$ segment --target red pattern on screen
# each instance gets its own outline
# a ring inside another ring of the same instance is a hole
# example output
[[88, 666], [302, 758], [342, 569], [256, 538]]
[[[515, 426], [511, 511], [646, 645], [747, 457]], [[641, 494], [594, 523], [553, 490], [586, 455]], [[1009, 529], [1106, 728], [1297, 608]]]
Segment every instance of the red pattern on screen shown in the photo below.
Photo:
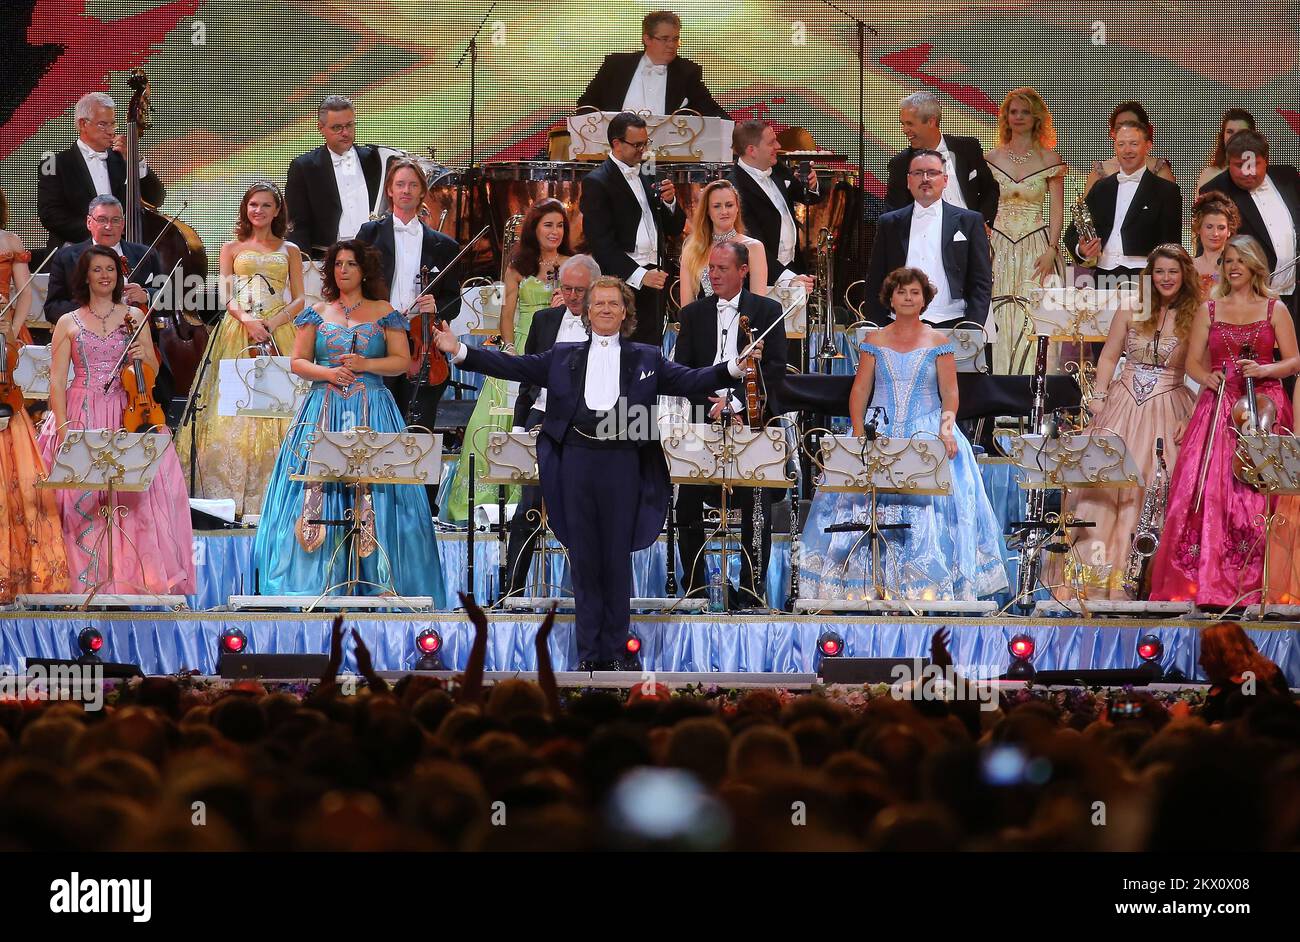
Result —
[[[183, 18], [196, 12], [199, 0], [176, 0], [145, 12], [111, 21], [102, 20], [79, 11], [68, 10], [67, 0], [42, 0], [33, 12], [26, 40], [32, 45], [60, 45], [64, 51], [45, 73], [36, 87], [0, 130], [0, 159], [6, 157], [50, 120], [58, 117], [87, 92], [109, 90], [108, 76], [113, 72], [124, 71], [144, 64]], [[118, 122], [125, 120], [124, 103], [119, 103]], [[96, 81], [88, 83], [87, 76], [98, 76]]]
[[879, 58], [881, 65], [906, 75], [978, 111], [991, 115], [997, 115], [998, 105], [976, 86], [950, 82], [921, 70], [930, 60], [932, 44], [924, 43], [896, 52], [887, 54]]
[[1300, 136], [1300, 112], [1283, 109], [1277, 109], [1278, 113], [1293, 131]]

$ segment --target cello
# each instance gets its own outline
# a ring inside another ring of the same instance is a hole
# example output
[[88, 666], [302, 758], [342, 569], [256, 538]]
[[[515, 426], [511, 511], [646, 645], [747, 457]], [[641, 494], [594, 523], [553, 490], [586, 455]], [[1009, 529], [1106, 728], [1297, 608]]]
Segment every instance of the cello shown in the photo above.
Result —
[[[193, 284], [195, 277], [206, 284], [208, 265], [204, 244], [195, 230], [175, 216], [168, 216], [142, 200], [138, 172], [130, 172], [140, 164], [139, 140], [152, 125], [152, 109], [148, 76], [141, 68], [131, 70], [128, 84], [133, 93], [129, 103], [126, 130], [126, 160], [127, 168], [125, 196], [126, 240], [151, 245], [158, 254], [164, 270], [172, 270], [180, 261], [185, 284]], [[161, 361], [173, 377], [176, 397], [184, 398], [188, 395], [208, 340], [208, 329], [202, 320], [195, 321], [185, 315], [184, 291], [176, 291], [176, 302], [155, 313], [152, 324]]]

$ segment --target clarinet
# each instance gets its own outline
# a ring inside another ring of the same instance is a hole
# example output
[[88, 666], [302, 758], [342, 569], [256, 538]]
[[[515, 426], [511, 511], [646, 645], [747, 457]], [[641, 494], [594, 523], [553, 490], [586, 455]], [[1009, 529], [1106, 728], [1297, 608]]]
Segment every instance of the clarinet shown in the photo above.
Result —
[[785, 606], [787, 611], [794, 611], [794, 603], [799, 599], [800, 585], [801, 528], [799, 522], [799, 500], [798, 495], [799, 489], [797, 484], [789, 490], [790, 516], [789, 532], [790, 540], [790, 558], [791, 586], [790, 595]]
[[[1016, 592], [1016, 599], [1027, 606], [1038, 582], [1041, 561], [1039, 552], [1046, 541], [1046, 532], [1039, 526], [1045, 518], [1046, 492], [1044, 488], [1029, 488], [1026, 500], [1025, 528], [1021, 546]], [[1040, 335], [1037, 339], [1035, 367], [1032, 382], [1032, 398], [1030, 416], [1030, 424], [1035, 433], [1040, 432], [1046, 408], [1046, 380], [1049, 337]]]
[[669, 598], [676, 597], [678, 590], [678, 584], [676, 576], [676, 564], [675, 560], [676, 552], [675, 529], [675, 503], [676, 487], [672, 486], [670, 490], [666, 524], [667, 534], [666, 569], [665, 595]]

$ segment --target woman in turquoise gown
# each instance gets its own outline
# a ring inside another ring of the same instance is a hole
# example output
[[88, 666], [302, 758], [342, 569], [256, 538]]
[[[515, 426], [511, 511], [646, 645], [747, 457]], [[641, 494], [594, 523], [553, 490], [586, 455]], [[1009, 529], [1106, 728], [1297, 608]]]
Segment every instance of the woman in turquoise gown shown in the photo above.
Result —
[[[879, 433], [893, 438], [928, 437], [943, 442], [949, 462], [952, 489], [949, 495], [878, 495], [879, 523], [910, 525], [905, 529], [886, 530], [880, 579], [887, 598], [974, 600], [1007, 588], [1001, 529], [986, 493], [971, 446], [956, 424], [957, 388], [954, 350], [946, 336], [921, 322], [919, 317], [936, 292], [921, 270], [902, 267], [885, 278], [881, 300], [893, 308], [895, 321], [864, 342], [849, 407], [855, 436], [864, 436], [867, 405], [880, 408]], [[800, 595], [805, 598], [855, 600], [874, 598], [869, 541], [862, 530], [825, 534], [828, 525], [868, 519], [869, 496], [864, 493], [819, 491], [814, 499], [802, 536]]]
[[312, 381], [312, 387], [281, 448], [269, 484], [253, 549], [260, 595], [317, 595], [329, 589], [331, 594], [432, 596], [436, 607], [445, 607], [445, 591], [426, 489], [416, 485], [368, 485], [374, 517], [363, 510], [359, 585], [338, 587], [349, 579], [353, 551], [344, 544], [346, 526], [312, 524], [313, 520], [343, 520], [353, 508], [354, 496], [352, 485], [295, 481], [292, 476], [304, 473], [317, 430], [344, 431], [361, 425], [385, 433], [405, 430], [401, 412], [382, 378], [404, 372], [410, 360], [406, 319], [391, 307], [374, 250], [358, 240], [346, 240], [333, 245], [324, 262], [323, 306], [306, 309], [296, 320], [293, 372]]
[[[500, 326], [503, 350], [510, 354], [524, 349], [534, 313], [551, 305], [558, 286], [559, 268], [572, 254], [568, 215], [563, 203], [548, 197], [533, 204], [521, 224], [520, 237], [507, 268]], [[495, 378], [485, 378], [465, 433], [464, 444], [454, 477], [445, 499], [443, 518], [456, 524], [468, 519], [469, 454], [475, 454], [475, 476], [479, 477], [487, 472], [485, 453], [489, 434], [493, 431], [508, 431], [512, 425], [511, 393], [516, 384]], [[479, 483], [475, 493], [476, 505], [497, 504], [497, 486]], [[507, 503], [517, 503], [521, 488], [509, 487], [507, 491]]]

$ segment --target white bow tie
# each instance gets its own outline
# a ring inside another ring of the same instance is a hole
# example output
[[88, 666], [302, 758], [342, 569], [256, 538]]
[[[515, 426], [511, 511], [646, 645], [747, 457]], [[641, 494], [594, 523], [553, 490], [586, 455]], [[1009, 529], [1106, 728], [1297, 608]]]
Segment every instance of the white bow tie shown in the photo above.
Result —
[[720, 299], [718, 302], [718, 310], [719, 314], [725, 311], [738, 312], [738, 299], [734, 299], [729, 301]]
[[623, 172], [625, 178], [629, 181], [636, 181], [639, 176], [641, 175], [639, 166], [627, 167]]
[[1125, 173], [1121, 171], [1118, 174], [1118, 182], [1121, 183], [1135, 182], [1141, 179], [1143, 171], [1140, 169], [1131, 174]]
[[661, 76], [666, 75], [667, 68], [666, 65], [652, 65], [643, 66], [643, 74], [647, 76]]
[[939, 201], [927, 207], [923, 207], [917, 204], [913, 214], [915, 218], [939, 218]]
[[92, 152], [86, 155], [86, 159], [89, 161], [95, 161], [106, 162], [108, 154], [106, 150], [105, 152]]
[[404, 233], [417, 234], [421, 232], [421, 224], [418, 219], [414, 219], [409, 223], [402, 223], [394, 218], [394, 229], [395, 233]]
[[354, 164], [354, 157], [351, 151], [343, 155], [332, 155], [333, 164], [336, 169], [351, 170]]

